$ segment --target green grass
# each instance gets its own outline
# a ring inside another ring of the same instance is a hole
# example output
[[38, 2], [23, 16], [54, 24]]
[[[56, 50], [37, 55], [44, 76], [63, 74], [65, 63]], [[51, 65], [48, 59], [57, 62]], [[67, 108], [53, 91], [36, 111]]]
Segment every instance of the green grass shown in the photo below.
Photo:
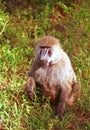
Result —
[[[23, 7], [23, 9], [19, 8], [15, 8], [12, 14], [9, 13], [4, 4], [0, 4], [0, 129], [3, 130], [89, 130], [90, 128], [90, 10], [88, 4], [90, 2], [82, 3], [82, 6], [78, 8], [77, 7], [73, 8], [64, 6], [65, 13], [65, 17], [61, 15], [59, 10], [48, 4], [39, 6], [33, 5], [34, 6], [29, 5], [27, 8]], [[26, 75], [32, 63], [34, 56], [34, 48], [36, 39], [48, 34], [54, 36], [60, 39], [62, 47], [69, 55], [71, 60], [79, 82], [81, 83], [81, 95], [77, 102], [76, 102], [74, 106], [65, 111], [65, 115], [61, 121], [58, 120], [51, 108], [48, 100], [42, 103], [38, 102], [38, 97], [36, 97], [34, 102], [31, 102], [28, 98], [25, 91], [25, 86], [27, 81], [27, 77]], [[57, 5], [60, 6], [61, 2]], [[32, 8], [35, 6], [35, 9]]]

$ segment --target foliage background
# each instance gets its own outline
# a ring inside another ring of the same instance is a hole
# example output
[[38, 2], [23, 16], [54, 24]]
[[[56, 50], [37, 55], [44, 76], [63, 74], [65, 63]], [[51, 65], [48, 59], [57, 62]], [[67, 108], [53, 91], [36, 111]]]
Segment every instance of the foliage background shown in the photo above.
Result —
[[[5, 0], [0, 2], [0, 130], [89, 130], [90, 128], [90, 9], [89, 4], [90, 6], [90, 0], [82, 1], [82, 3], [75, 5], [74, 1], [68, 1], [68, 2], [64, 0], [60, 1], [52, 0], [43, 2], [42, 0], [37, 1], [37, 0], [32, 1], [28, 0], [27, 1], [17, 0], [13, 2], [10, 0], [9, 1]], [[51, 35], [56, 37], [60, 39], [62, 47], [63, 47], [70, 57], [79, 82], [80, 82], [82, 87], [81, 90], [81, 97], [74, 106], [66, 110], [65, 116], [63, 117], [62, 121], [59, 121], [53, 112], [50, 106], [49, 101], [45, 102], [43, 101], [42, 104], [36, 96], [34, 103], [28, 100], [25, 90], [25, 86], [27, 81], [27, 77], [26, 75], [32, 63], [34, 57], [33, 53], [35, 44], [35, 41], [44, 35]]]

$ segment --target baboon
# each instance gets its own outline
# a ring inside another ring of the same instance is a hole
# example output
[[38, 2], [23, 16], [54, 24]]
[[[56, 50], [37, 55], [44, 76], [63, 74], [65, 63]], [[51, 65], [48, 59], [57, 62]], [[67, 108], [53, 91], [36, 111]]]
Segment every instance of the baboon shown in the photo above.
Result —
[[80, 92], [80, 86], [77, 81], [75, 73], [71, 64], [70, 60], [68, 56], [63, 50], [61, 47], [59, 40], [51, 36], [45, 36], [43, 37], [37, 41], [35, 51], [35, 58], [31, 68], [28, 74], [29, 76], [28, 81], [26, 86], [26, 90], [29, 97], [29, 98], [33, 100], [35, 91], [34, 93], [35, 86], [35, 84], [37, 88], [37, 82], [40, 86], [40, 90], [41, 94], [45, 96], [45, 97], [49, 97], [51, 104], [53, 101], [57, 109], [57, 113], [58, 117], [62, 117], [63, 114], [66, 107], [72, 105], [75, 100]]

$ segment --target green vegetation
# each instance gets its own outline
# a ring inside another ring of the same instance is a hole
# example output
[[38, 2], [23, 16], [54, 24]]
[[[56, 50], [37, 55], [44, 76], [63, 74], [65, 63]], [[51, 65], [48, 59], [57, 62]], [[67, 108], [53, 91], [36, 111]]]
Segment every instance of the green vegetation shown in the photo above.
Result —
[[[88, 1], [82, 3], [79, 7], [74, 5], [70, 7], [68, 7], [64, 4], [60, 2], [56, 3], [51, 4], [46, 2], [44, 4], [39, 2], [39, 6], [34, 2], [30, 4], [29, 1], [26, 5], [23, 1], [21, 6], [17, 6], [17, 4], [15, 8], [10, 8], [10, 4], [5, 6], [5, 3], [0, 3], [0, 130], [90, 130], [90, 10], [89, 8], [90, 2]], [[29, 101], [25, 92], [25, 86], [27, 79], [26, 75], [31, 65], [32, 61], [34, 57], [33, 52], [36, 39], [41, 37], [44, 35], [51, 35], [56, 37], [60, 39], [62, 47], [63, 47], [70, 57], [79, 82], [80, 82], [82, 87], [81, 90], [81, 96], [78, 100], [75, 105], [67, 110], [66, 111], [65, 115], [61, 121], [59, 121], [53, 112], [50, 106], [49, 101], [42, 103], [38, 102], [38, 97], [36, 97], [34, 102]]]

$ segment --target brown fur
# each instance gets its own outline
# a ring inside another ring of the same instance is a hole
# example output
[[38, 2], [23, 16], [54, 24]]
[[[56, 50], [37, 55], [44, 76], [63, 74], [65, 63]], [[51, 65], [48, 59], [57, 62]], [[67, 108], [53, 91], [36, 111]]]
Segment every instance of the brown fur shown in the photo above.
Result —
[[[41, 46], [44, 46], [42, 45], [50, 47], [56, 44], [59, 44], [59, 40], [53, 37], [49, 36], [44, 36], [44, 37], [37, 41], [37, 44]], [[43, 43], [44, 43], [44, 44], [43, 45]]]

